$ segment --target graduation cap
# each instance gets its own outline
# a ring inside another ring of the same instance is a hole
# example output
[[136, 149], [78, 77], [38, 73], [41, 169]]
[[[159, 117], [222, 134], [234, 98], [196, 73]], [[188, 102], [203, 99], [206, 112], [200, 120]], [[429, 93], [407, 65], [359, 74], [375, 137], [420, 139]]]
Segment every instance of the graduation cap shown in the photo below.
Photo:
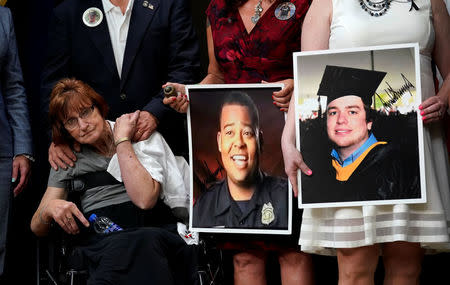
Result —
[[386, 72], [375, 71], [371, 70], [353, 68], [327, 65], [324, 72], [317, 94], [323, 96], [327, 96], [327, 104], [336, 99], [344, 96], [353, 95], [360, 97], [365, 105], [371, 106], [372, 102], [372, 97], [386, 74]]

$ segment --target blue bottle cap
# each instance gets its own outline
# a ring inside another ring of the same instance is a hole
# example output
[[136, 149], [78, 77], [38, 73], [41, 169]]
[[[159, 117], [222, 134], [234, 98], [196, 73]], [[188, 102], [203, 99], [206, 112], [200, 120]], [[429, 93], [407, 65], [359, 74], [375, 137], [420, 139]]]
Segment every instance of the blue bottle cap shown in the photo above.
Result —
[[96, 214], [91, 214], [89, 218], [89, 221], [92, 222], [96, 220], [97, 218]]

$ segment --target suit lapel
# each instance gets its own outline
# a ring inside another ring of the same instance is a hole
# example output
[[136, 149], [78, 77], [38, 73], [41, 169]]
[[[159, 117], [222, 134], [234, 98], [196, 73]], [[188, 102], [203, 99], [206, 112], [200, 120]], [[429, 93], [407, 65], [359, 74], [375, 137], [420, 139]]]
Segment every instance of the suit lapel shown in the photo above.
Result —
[[[104, 63], [110, 72], [119, 78], [117, 69], [113, 51], [105, 14], [101, 0], [92, 0], [82, 3], [86, 3], [86, 6], [82, 6], [80, 19], [79, 20], [86, 29], [89, 37], [96, 47], [99, 53], [103, 58]], [[103, 14], [103, 20], [98, 26], [94, 27], [88, 27], [83, 23], [82, 16], [84, 11], [91, 7], [95, 7], [100, 9]]]
[[157, 9], [159, 4], [159, 0], [135, 0], [131, 16], [129, 29], [122, 68], [122, 74], [120, 87], [121, 91], [127, 79], [128, 74], [135, 59], [137, 53], [140, 47], [141, 43]]

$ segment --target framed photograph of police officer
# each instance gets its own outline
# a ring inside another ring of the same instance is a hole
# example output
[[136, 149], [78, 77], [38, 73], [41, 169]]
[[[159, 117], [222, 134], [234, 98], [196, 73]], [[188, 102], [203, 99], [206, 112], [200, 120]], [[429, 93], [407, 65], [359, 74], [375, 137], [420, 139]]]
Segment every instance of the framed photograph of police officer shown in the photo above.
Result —
[[290, 234], [291, 227], [292, 196], [284, 169], [280, 142], [286, 114], [273, 104], [272, 94], [281, 90], [282, 84], [228, 84], [226, 85], [190, 85], [185, 88], [189, 99], [188, 122], [191, 174], [191, 204], [190, 229], [199, 232], [209, 232], [275, 234]]
[[306, 163], [312, 171], [312, 175], [299, 174], [299, 208], [314, 208], [344, 206], [420, 203], [426, 202], [422, 124], [421, 116], [417, 112], [421, 99], [419, 52], [417, 43], [363, 48], [294, 53], [294, 81], [295, 89], [297, 145]]

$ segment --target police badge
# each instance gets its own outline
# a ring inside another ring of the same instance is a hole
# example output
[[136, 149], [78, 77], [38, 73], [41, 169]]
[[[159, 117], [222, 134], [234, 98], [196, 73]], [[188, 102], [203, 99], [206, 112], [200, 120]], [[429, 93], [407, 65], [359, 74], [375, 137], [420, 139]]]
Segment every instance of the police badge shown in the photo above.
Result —
[[274, 210], [273, 206], [272, 206], [271, 202], [269, 202], [264, 204], [262, 209], [261, 212], [261, 220], [262, 224], [267, 225], [268, 225], [275, 219]]

